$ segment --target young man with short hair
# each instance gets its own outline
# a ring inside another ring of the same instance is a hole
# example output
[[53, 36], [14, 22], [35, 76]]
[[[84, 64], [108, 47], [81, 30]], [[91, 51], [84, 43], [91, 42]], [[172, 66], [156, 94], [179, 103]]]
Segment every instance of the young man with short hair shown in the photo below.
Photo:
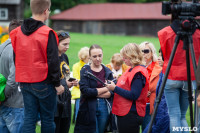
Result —
[[[4, 42], [4, 43], [0, 45], [0, 73], [6, 80], [5, 89], [3, 86], [4, 90], [1, 96], [1, 100], [5, 99], [0, 105], [0, 133], [22, 133], [22, 128], [24, 121], [24, 110], [23, 97], [21, 92], [18, 88], [18, 83], [15, 82], [15, 67], [13, 59], [13, 50], [11, 42], [11, 41], [10, 37], [9, 39]], [[9, 25], [9, 33], [13, 30], [21, 25], [22, 21], [14, 20], [12, 20]]]
[[50, 28], [43, 24], [48, 19], [50, 12], [51, 0], [31, 0], [30, 5], [32, 13], [32, 18], [26, 19], [22, 25], [22, 26], [11, 32], [11, 39], [15, 55], [16, 77], [16, 81], [20, 83], [20, 88], [21, 88], [24, 100], [25, 114], [25, 118], [24, 122], [23, 133], [31, 133], [35, 132], [35, 128], [37, 119], [39, 112], [41, 119], [41, 133], [55, 133], [54, 115], [56, 107], [56, 90], [58, 95], [63, 93], [64, 87], [60, 83], [60, 73], [58, 53], [58, 38], [55, 32]]

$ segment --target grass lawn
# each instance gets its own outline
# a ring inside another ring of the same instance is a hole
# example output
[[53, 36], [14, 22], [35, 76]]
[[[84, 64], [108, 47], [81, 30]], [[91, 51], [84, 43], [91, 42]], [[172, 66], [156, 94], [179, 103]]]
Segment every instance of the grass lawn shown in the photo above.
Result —
[[81, 48], [85, 46], [89, 47], [93, 44], [97, 44], [101, 46], [103, 49], [104, 56], [103, 58], [103, 62], [104, 64], [108, 64], [110, 61], [110, 59], [114, 53], [120, 52], [120, 49], [122, 49], [122, 47], [128, 43], [135, 43], [139, 44], [144, 41], [148, 41], [153, 43], [158, 51], [160, 47], [158, 38], [154, 37], [143, 37], [129, 36], [125, 36], [107, 35], [99, 35], [85, 34], [75, 33], [71, 33], [71, 38], [70, 47], [66, 53], [68, 56], [70, 64], [70, 68], [72, 68], [72, 65], [77, 62], [79, 61], [78, 56], [78, 52], [80, 49]]

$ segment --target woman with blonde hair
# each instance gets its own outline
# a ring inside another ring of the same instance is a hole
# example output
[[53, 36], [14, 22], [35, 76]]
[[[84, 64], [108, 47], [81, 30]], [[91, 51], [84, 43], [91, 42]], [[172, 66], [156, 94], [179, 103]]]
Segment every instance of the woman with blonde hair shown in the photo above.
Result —
[[[80, 61], [74, 64], [72, 68], [73, 73], [73, 77], [77, 79], [79, 82], [80, 80], [80, 71], [83, 66], [88, 63], [89, 59], [89, 48], [87, 47], [83, 47], [83, 49], [82, 47], [78, 53], [78, 56], [80, 60]], [[72, 97], [72, 99], [75, 99], [75, 121], [78, 113], [80, 100], [80, 90], [79, 86], [74, 86], [72, 89], [71, 93]]]
[[156, 89], [157, 83], [159, 79], [159, 75], [162, 70], [162, 67], [160, 67], [158, 61], [157, 62], [158, 56], [157, 58], [156, 50], [153, 44], [149, 42], [145, 41], [146, 42], [142, 42], [139, 46], [143, 54], [143, 57], [145, 61], [145, 65], [148, 71], [149, 79], [149, 88], [147, 96], [146, 114], [142, 125], [142, 129], [144, 132], [144, 130], [148, 124], [151, 118], [151, 114], [153, 113], [154, 107], [154, 103], [156, 95]]
[[142, 123], [144, 115], [145, 117], [147, 91], [149, 86], [148, 83], [148, 72], [144, 65], [143, 60], [143, 56], [137, 44], [133, 43], [129, 43], [122, 48], [120, 52], [126, 65], [131, 67], [125, 71], [119, 78], [116, 85], [111, 80], [111, 84], [106, 84], [106, 86], [109, 90], [114, 91], [114, 97], [112, 109], [112, 113], [116, 115], [117, 117], [117, 123], [118, 131], [121, 133], [131, 133], [134, 131], [135, 133], [139, 133], [139, 127]]

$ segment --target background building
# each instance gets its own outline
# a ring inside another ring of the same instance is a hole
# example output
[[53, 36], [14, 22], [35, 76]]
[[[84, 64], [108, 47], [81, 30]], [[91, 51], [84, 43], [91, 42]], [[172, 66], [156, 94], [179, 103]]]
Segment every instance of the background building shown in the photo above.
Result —
[[0, 24], [1, 26], [8, 25], [11, 20], [14, 19], [23, 19], [24, 7], [24, 0], [0, 0]]
[[161, 14], [162, 6], [161, 2], [157, 2], [155, 3], [112, 3], [90, 4], [81, 4], [70, 9], [64, 11], [58, 14], [51, 16], [52, 24], [52, 28], [56, 30], [66, 30], [72, 32], [88, 33], [97, 34], [109, 34], [128, 35], [157, 36], [157, 31], [170, 24], [170, 16], [165, 16]]
[[24, 7], [24, 0], [0, 0], [0, 44], [4, 42], [9, 38], [8, 31], [8, 26], [11, 20], [14, 19], [23, 19]]

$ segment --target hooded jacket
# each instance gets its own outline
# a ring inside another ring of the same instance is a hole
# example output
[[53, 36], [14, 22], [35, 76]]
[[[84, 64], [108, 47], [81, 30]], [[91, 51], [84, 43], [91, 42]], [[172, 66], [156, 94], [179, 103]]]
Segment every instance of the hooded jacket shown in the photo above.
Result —
[[15, 67], [13, 59], [13, 50], [12, 46], [11, 41], [9, 38], [7, 41], [0, 45], [0, 72], [7, 80], [4, 92], [5, 94], [5, 101], [2, 102], [2, 105], [9, 107], [16, 108], [22, 108], [24, 106], [23, 101], [22, 93], [21, 92], [18, 88], [18, 83], [15, 82]]
[[[60, 84], [60, 78], [59, 80], [60, 75], [59, 60], [58, 56], [54, 56], [57, 55], [58, 55], [58, 47], [57, 45], [58, 43], [56, 39], [57, 36], [55, 34], [53, 30], [48, 30], [45, 32], [46, 31], [40, 29], [46, 27], [43, 25], [45, 24], [40, 21], [35, 20], [31, 18], [24, 20], [24, 22], [21, 27], [21, 28], [16, 29], [10, 33], [11, 35], [12, 42], [18, 41], [20, 39], [16, 40], [15, 41], [16, 34], [13, 33], [19, 32], [23, 35], [25, 39], [30, 40], [31, 36], [34, 35], [33, 41], [36, 41], [36, 39], [40, 40], [40, 37], [42, 36], [36, 36], [40, 34], [36, 34], [34, 33], [40, 32], [41, 35], [44, 34], [41, 32], [43, 31], [45, 35], [46, 34], [47, 34], [47, 39], [46, 53], [42, 53], [45, 55], [44, 60], [47, 60], [46, 66], [47, 72], [44, 73], [46, 73], [45, 80], [43, 76], [43, 79], [40, 81], [47, 83], [52, 83], [56, 86], [59, 86]], [[37, 60], [39, 59], [32, 61], [32, 64], [35, 65], [34, 63], [41, 63], [41, 62]], [[30, 46], [31, 48], [32, 42], [28, 43], [28, 42], [25, 42], [24, 44], [29, 43], [25, 46], [28, 47], [29, 44]], [[42, 50], [36, 49], [37, 51], [35, 52], [40, 52], [39, 54], [41, 54], [41, 51]], [[15, 49], [16, 45], [21, 45], [17, 43], [12, 45], [14, 46]], [[31, 62], [30, 64], [26, 64], [24, 65], [30, 66]], [[29, 72], [25, 72], [26, 75]], [[19, 47], [24, 47], [22, 46], [16, 46]], [[36, 59], [35, 55], [33, 58]], [[23, 63], [27, 63], [29, 62], [25, 62]], [[33, 51], [32, 49], [31, 54]], [[46, 32], [50, 32], [48, 33], [46, 33]], [[18, 58], [17, 61], [19, 61]], [[48, 28], [47, 26], [46, 28]], [[20, 42], [22, 43], [24, 42]], [[18, 65], [17, 63], [16, 65]], [[33, 72], [32, 74], [34, 74]], [[38, 82], [40, 82], [39, 80]], [[17, 30], [19, 31], [16, 31]], [[29, 50], [30, 52], [30, 49]], [[45, 59], [46, 58], [48, 59]], [[34, 67], [33, 68], [34, 70]]]

